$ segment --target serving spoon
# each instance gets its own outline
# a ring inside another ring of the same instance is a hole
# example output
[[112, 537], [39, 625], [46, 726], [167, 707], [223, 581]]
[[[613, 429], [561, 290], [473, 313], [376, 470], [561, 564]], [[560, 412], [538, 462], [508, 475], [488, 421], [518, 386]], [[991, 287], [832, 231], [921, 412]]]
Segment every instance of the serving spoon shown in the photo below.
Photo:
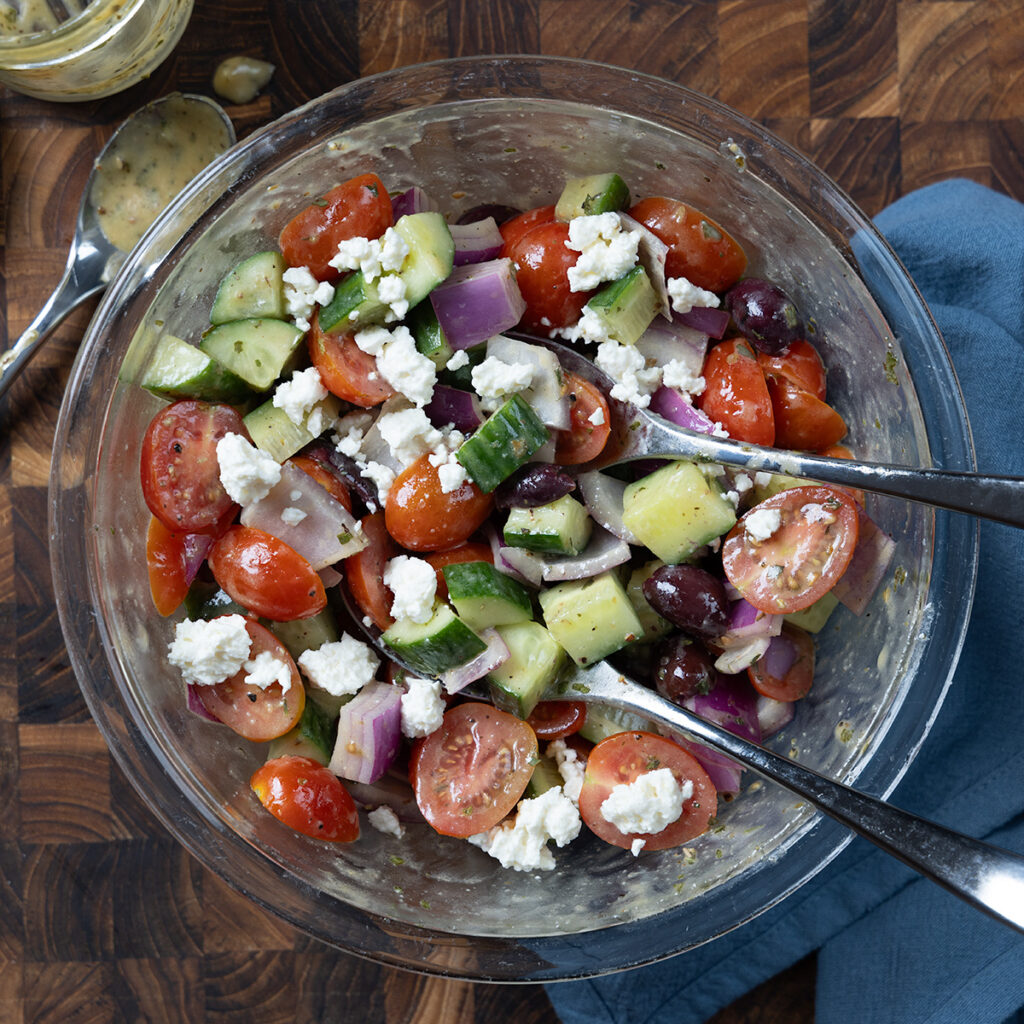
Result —
[[[4, 395], [35, 353], [53, 330], [83, 301], [107, 287], [126, 259], [129, 250], [186, 182], [216, 155], [235, 143], [235, 134], [231, 120], [216, 102], [199, 95], [173, 93], [153, 101], [132, 114], [115, 131], [94, 162], [79, 208], [75, 230], [64, 273], [56, 288], [30, 325], [0, 358], [0, 398]], [[117, 194], [119, 182], [112, 174], [129, 169], [119, 150], [155, 127], [159, 136], [173, 103], [179, 107], [175, 112], [187, 124], [195, 126], [199, 115], [214, 113], [223, 128], [223, 140], [215, 139], [207, 149], [196, 154], [195, 171], [189, 175], [190, 166], [182, 171], [185, 180], [171, 178], [163, 187], [151, 178], [145, 183], [145, 202], [137, 205], [135, 214], [127, 228], [106, 217], [103, 204], [109, 194]]]
[[788, 475], [875, 492], [992, 520], [1016, 527], [1024, 527], [1024, 478], [937, 469], [924, 469], [877, 463], [866, 463], [764, 447], [686, 429], [631, 403], [609, 397], [615, 382], [584, 354], [564, 344], [544, 338], [509, 332], [510, 336], [548, 348], [556, 354], [562, 367], [597, 385], [608, 398], [612, 428], [605, 448], [595, 460], [576, 468], [584, 472], [640, 459], [679, 458], [710, 461], [755, 472]]

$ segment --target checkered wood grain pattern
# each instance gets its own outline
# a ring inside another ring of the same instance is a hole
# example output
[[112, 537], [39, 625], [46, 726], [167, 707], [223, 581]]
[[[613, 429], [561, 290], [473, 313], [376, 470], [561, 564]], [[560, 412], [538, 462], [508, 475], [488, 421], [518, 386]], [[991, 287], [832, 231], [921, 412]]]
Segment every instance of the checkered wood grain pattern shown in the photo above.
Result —
[[[339, 83], [405, 64], [465, 54], [531, 52], [584, 57], [654, 73], [718, 97], [766, 125], [822, 165], [870, 215], [913, 188], [950, 176], [966, 176], [1024, 200], [1024, 0], [378, 0], [197, 0], [194, 18], [178, 50], [146, 83], [111, 99], [83, 105], [51, 105], [0, 91], [0, 333], [13, 340], [27, 325], [60, 277], [89, 163], [115, 123], [147, 100], [176, 88], [205, 92], [218, 59], [241, 52], [276, 63], [272, 85], [253, 104], [231, 110], [241, 135]], [[74, 683], [54, 608], [46, 535], [48, 457], [61, 395], [76, 346], [94, 307], [89, 304], [61, 327], [0, 407], [0, 1019], [7, 1024], [177, 1022], [350, 1022], [555, 1024], [542, 989], [476, 986], [426, 979], [355, 960], [303, 937], [238, 896], [184, 852], [152, 818], [109, 757]], [[813, 961], [808, 959], [719, 1014], [714, 1024], [799, 1024], [813, 1020]]]

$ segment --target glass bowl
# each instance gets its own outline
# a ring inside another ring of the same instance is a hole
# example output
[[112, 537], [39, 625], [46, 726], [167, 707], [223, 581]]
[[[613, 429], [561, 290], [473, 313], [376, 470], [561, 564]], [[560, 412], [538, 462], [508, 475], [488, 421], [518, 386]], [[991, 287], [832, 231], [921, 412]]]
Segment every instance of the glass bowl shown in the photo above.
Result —
[[[275, 244], [279, 230], [295, 211], [350, 175], [374, 170], [392, 190], [420, 184], [452, 214], [486, 201], [527, 207], [553, 202], [567, 176], [614, 169], [638, 196], [661, 193], [691, 202], [725, 225], [747, 249], [751, 273], [777, 280], [813, 318], [835, 402], [850, 427], [849, 444], [864, 459], [965, 470], [974, 468], [969, 428], [949, 356], [922, 300], [885, 242], [845, 195], [808, 161], [764, 130], [714, 101], [667, 82], [620, 69], [565, 59], [502, 57], [460, 59], [410, 67], [352, 83], [302, 107], [236, 146], [187, 189], [136, 248], [97, 311], [74, 368], [57, 429], [51, 485], [51, 544], [60, 615], [73, 665], [93, 715], [120, 765], [156, 814], [195, 856], [240, 891], [303, 930], [350, 952], [423, 972], [491, 981], [537, 981], [586, 976], [646, 963], [694, 947], [757, 915], [798, 888], [840, 852], [849, 835], [779, 788], [747, 776], [745, 792], [721, 809], [714, 829], [686, 848], [635, 858], [586, 834], [558, 854], [555, 872], [512, 873], [469, 845], [414, 826], [401, 843], [368, 827], [349, 847], [320, 844], [289, 831], [257, 806], [247, 781], [265, 752], [186, 711], [181, 681], [164, 656], [174, 625], [152, 611], [143, 556], [147, 512], [136, 481], [142, 431], [161, 404], [138, 386], [161, 330], [197, 339], [221, 275], [242, 257]], [[950, 680], [968, 620], [976, 561], [977, 527], [972, 521], [896, 500], [871, 499], [871, 515], [898, 542], [893, 570], [863, 617], [839, 609], [819, 639], [819, 674], [795, 721], [771, 744], [816, 769], [879, 794], [889, 794], [924, 741]]]

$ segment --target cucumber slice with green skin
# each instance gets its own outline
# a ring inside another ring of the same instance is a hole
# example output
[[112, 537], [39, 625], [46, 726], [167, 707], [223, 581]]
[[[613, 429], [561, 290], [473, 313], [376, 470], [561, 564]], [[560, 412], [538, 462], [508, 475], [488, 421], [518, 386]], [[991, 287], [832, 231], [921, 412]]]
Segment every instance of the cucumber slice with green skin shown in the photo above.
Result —
[[666, 564], [658, 560], [653, 560], [634, 569], [626, 586], [626, 592], [643, 628], [643, 634], [640, 639], [645, 642], [654, 640], [672, 631], [673, 625], [657, 613], [646, 600], [642, 589], [644, 581], [657, 569]]
[[784, 615], [784, 620], [810, 633], [818, 633], [823, 629], [831, 615], [839, 603], [833, 592], [829, 591], [806, 609]]
[[597, 316], [609, 337], [623, 344], [632, 345], [641, 337], [654, 319], [660, 307], [660, 301], [643, 267], [638, 265], [634, 267], [623, 276], [600, 289], [587, 303], [592, 312]]
[[209, 620], [223, 615], [234, 614], [248, 616], [248, 610], [236, 602], [216, 584], [202, 580], [195, 580], [190, 586], [183, 603], [186, 617], [191, 620]]
[[577, 216], [625, 210], [630, 206], [630, 193], [625, 181], [616, 173], [603, 173], [572, 179], [567, 182], [556, 204], [555, 215], [558, 220], [568, 221]]
[[252, 397], [253, 391], [246, 382], [208, 355], [174, 335], [162, 335], [153, 358], [141, 385], [153, 394], [170, 401], [187, 398], [236, 405], [244, 403]]
[[533, 611], [531, 595], [528, 589], [507, 575], [498, 571], [490, 563], [481, 561], [447, 565], [442, 568], [450, 600], [460, 617], [475, 630], [532, 620]]
[[292, 324], [273, 318], [256, 318], [229, 322], [212, 327], [203, 336], [199, 346], [201, 350], [228, 368], [257, 391], [266, 392], [290, 366], [304, 337], [304, 332]]
[[282, 255], [275, 251], [264, 251], [247, 258], [230, 271], [221, 282], [210, 313], [210, 322], [215, 325], [243, 319], [268, 317], [284, 320], [286, 316], [283, 277], [286, 265]]
[[472, 372], [474, 368], [484, 361], [487, 355], [487, 344], [483, 343], [464, 350], [469, 361], [466, 365], [454, 370], [445, 369], [441, 381], [449, 386], [467, 391], [474, 391], [472, 380]]
[[640, 542], [667, 564], [677, 564], [685, 560], [699, 547], [727, 533], [736, 522], [736, 511], [717, 485], [708, 479], [694, 463], [680, 460], [626, 486], [623, 501], [623, 522]]
[[[312, 412], [304, 418], [302, 424], [295, 424], [283, 409], [274, 406], [271, 398], [248, 413], [243, 419], [253, 443], [279, 462], [283, 462], [316, 438], [307, 426]], [[324, 424], [332, 424], [340, 413], [340, 401], [333, 395], [329, 395], [315, 406], [313, 411], [322, 410]]]
[[535, 766], [524, 795], [527, 798], [536, 798], [549, 790], [563, 785], [563, 780], [556, 763], [552, 758], [542, 755]]
[[457, 450], [456, 458], [463, 466], [469, 476], [485, 494], [491, 492], [504, 480], [529, 460], [530, 456], [548, 440], [548, 430], [525, 400], [516, 394], [509, 399], [480, 426]]
[[532, 508], [512, 508], [504, 527], [504, 540], [507, 545], [541, 552], [575, 556], [584, 550], [590, 538], [593, 524], [584, 506], [569, 495], [565, 495], [553, 502]]
[[475, 657], [486, 649], [486, 644], [446, 605], [438, 605], [428, 623], [419, 624], [407, 619], [398, 620], [381, 635], [381, 641], [395, 653], [396, 659], [425, 676], [434, 677]]
[[333, 610], [326, 608], [315, 615], [302, 619], [269, 623], [268, 628], [285, 646], [293, 659], [297, 661], [302, 654], [309, 650], [318, 650], [323, 644], [339, 641], [339, 634]]
[[643, 628], [619, 578], [613, 570], [589, 579], [563, 583], [541, 592], [539, 598], [546, 626], [554, 638], [580, 666], [592, 664], [642, 637]]
[[556, 679], [564, 657], [562, 648], [550, 631], [537, 622], [530, 621], [498, 627], [497, 631], [510, 651], [510, 658], [488, 675], [492, 698], [496, 706], [523, 719], [527, 718], [545, 691]]
[[588, 704], [586, 719], [577, 734], [595, 744], [615, 734], [633, 731], [657, 731], [652, 723], [648, 720], [634, 713], [609, 706], [596, 704]]
[[412, 334], [418, 351], [429, 358], [439, 371], [444, 369], [448, 361], [453, 356], [453, 351], [439, 323], [431, 302], [422, 301], [411, 309], [406, 319], [406, 323]]
[[320, 328], [327, 332], [340, 333], [373, 323], [382, 323], [390, 307], [379, 298], [376, 280], [368, 282], [361, 271], [356, 271], [339, 280], [331, 301], [319, 310], [318, 321]]
[[313, 701], [307, 700], [300, 720], [289, 732], [271, 741], [268, 750], [268, 760], [283, 756], [300, 756], [309, 758], [325, 766], [329, 763], [335, 745], [336, 729], [336, 715], [334, 720]]

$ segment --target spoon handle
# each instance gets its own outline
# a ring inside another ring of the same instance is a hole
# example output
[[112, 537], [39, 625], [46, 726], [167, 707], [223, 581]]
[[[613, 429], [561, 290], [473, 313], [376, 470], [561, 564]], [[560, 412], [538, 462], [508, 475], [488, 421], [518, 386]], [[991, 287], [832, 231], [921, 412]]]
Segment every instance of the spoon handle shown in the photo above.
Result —
[[1024, 933], [1024, 857], [965, 836], [827, 778], [798, 763], [733, 734], [662, 698], [658, 693], [629, 681], [603, 662], [588, 669], [576, 669], [561, 697], [572, 699], [598, 700], [633, 712], [707, 743], [763, 776], [791, 790], [833, 818], [977, 908]]
[[629, 459], [663, 456], [710, 458], [717, 462], [757, 472], [779, 473], [862, 489], [985, 518], [1016, 527], [1024, 527], [1024, 478], [933, 469], [919, 469], [876, 463], [859, 463], [848, 460], [779, 451], [689, 431], [651, 416], [647, 428], [624, 458]]

